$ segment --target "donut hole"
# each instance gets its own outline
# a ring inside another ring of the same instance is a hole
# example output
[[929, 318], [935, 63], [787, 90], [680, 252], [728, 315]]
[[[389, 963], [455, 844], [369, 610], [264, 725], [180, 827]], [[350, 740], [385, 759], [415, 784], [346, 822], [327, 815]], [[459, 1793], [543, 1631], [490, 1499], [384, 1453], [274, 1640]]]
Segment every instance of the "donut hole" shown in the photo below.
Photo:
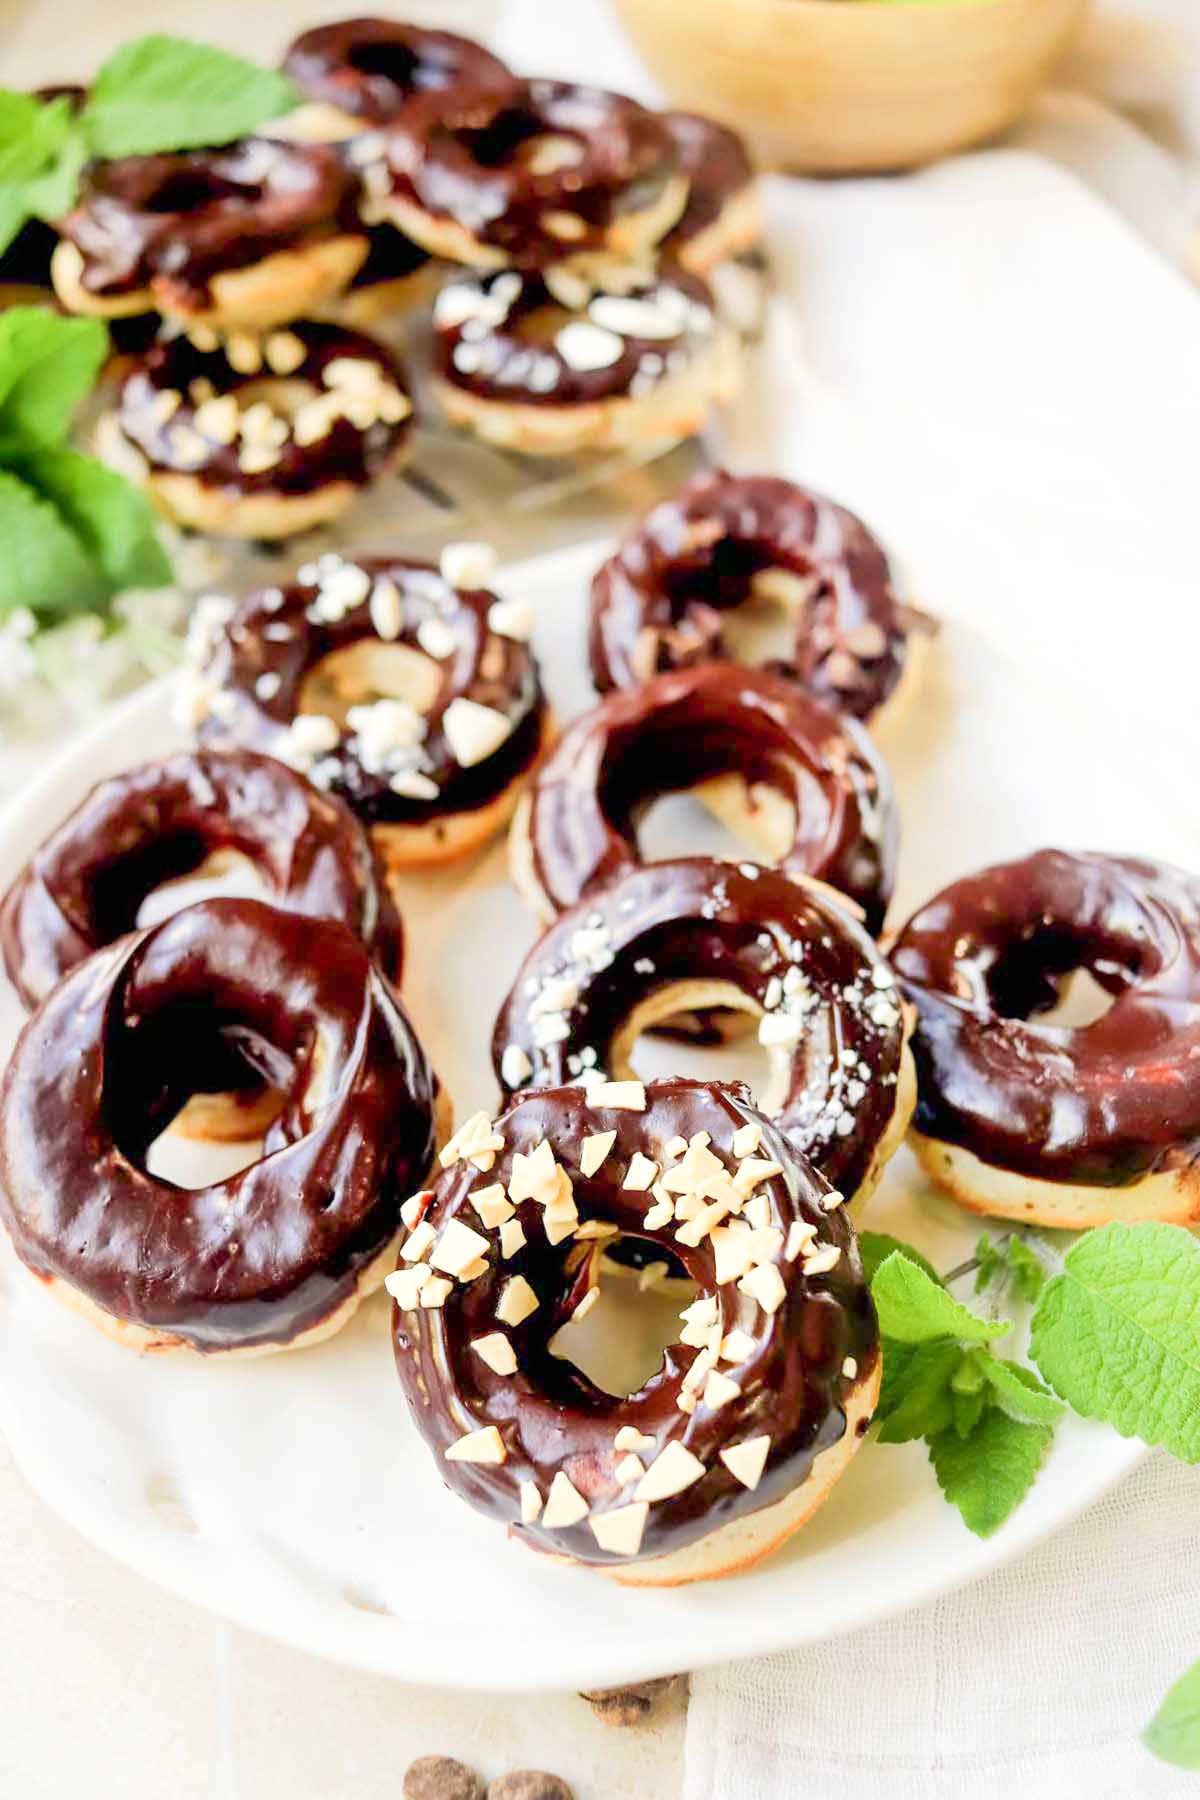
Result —
[[775, 1047], [767, 1048], [758, 1041], [756, 1026], [763, 1010], [753, 999], [731, 983], [697, 980], [673, 983], [650, 995], [634, 1008], [613, 1041], [610, 1074], [618, 1080], [634, 1076], [646, 1081], [675, 1078], [746, 1082], [759, 1110], [771, 1115], [781, 1108], [790, 1084], [790, 1055]]
[[817, 577], [806, 577], [774, 566], [755, 573], [741, 601], [727, 613], [721, 624], [726, 653], [739, 663], [757, 665], [781, 662], [791, 665], [796, 661], [797, 637], [803, 629], [809, 606], [822, 585]]
[[644, 1239], [624, 1234], [607, 1242], [604, 1254], [594, 1259], [599, 1296], [583, 1319], [567, 1321], [552, 1337], [548, 1347], [552, 1355], [573, 1365], [603, 1392], [621, 1399], [639, 1391], [662, 1368], [665, 1350], [678, 1341], [681, 1329], [680, 1312], [697, 1297], [697, 1287], [687, 1276], [672, 1271], [666, 1251]]
[[297, 712], [324, 714], [345, 730], [349, 708], [385, 700], [400, 700], [421, 715], [427, 714], [435, 703], [444, 681], [444, 669], [438, 662], [407, 645], [366, 637], [332, 651], [309, 668], [300, 684]]
[[1131, 957], [1129, 946], [1106, 945], [1065, 926], [1045, 923], [1002, 949], [985, 974], [989, 1003], [998, 1016], [1018, 1020], [1036, 1019], [1039, 1024], [1072, 1029], [1084, 1028], [1102, 1018], [1139, 973], [1136, 956]]
[[269, 900], [271, 895], [257, 867], [250, 857], [232, 847], [206, 853], [190, 870], [158, 883], [147, 892], [137, 908], [135, 922], [139, 929], [158, 923], [185, 907], [206, 899], [220, 896], [263, 899]]
[[203, 834], [193, 831], [175, 831], [148, 838], [101, 866], [91, 878], [86, 899], [93, 938], [106, 944], [135, 929], [151, 924], [214, 892], [262, 898], [265, 889], [249, 857], [232, 846], [214, 847]]
[[750, 854], [771, 865], [782, 861], [795, 839], [796, 815], [794, 805], [776, 789], [764, 783], [747, 783], [741, 775], [718, 775], [686, 788], [657, 796], [643, 807], [637, 818], [636, 839], [639, 858], [644, 862], [663, 861], [702, 854], [735, 863]]

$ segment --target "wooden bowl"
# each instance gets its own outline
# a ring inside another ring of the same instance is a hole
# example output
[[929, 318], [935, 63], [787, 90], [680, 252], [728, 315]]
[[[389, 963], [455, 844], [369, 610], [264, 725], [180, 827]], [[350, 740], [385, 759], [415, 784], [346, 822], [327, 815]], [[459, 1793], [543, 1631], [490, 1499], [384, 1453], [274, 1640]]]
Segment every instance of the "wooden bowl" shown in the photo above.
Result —
[[1083, 22], [1091, 0], [912, 0], [615, 0], [617, 12], [650, 69], [677, 105], [707, 113], [742, 132], [767, 161], [797, 171], [887, 170], [909, 166], [976, 142], [1008, 125], [1024, 109]]

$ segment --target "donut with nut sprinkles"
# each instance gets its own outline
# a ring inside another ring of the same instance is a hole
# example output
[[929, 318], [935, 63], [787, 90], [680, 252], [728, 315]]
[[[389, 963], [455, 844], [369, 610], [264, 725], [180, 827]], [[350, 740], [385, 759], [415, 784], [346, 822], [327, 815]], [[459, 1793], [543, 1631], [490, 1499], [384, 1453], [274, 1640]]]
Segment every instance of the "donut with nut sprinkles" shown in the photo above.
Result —
[[182, 526], [257, 540], [276, 540], [335, 521], [367, 485], [397, 463], [412, 425], [413, 409], [403, 373], [387, 349], [370, 337], [328, 324], [298, 323], [265, 334], [233, 333], [223, 340], [209, 327], [196, 327], [157, 344], [123, 375], [113, 407], [98, 427], [98, 444], [108, 461], [144, 486], [166, 516]]
[[873, 941], [826, 890], [757, 866], [693, 858], [636, 867], [561, 915], [528, 954], [499, 1013], [493, 1037], [493, 1064], [505, 1094], [578, 1080], [633, 1078], [630, 1054], [641, 1032], [685, 1012], [718, 1006], [750, 1013], [771, 1063], [769, 1089], [757, 1101], [787, 1139], [850, 1201], [865, 1202], [906, 1129], [915, 1102], [915, 1079], [907, 1046], [907, 1009], [890, 968]]
[[[913, 1145], [926, 1172], [972, 1210], [1050, 1226], [1084, 1228], [1114, 1220], [1158, 1219], [1190, 1224], [1200, 1217], [1200, 878], [1146, 859], [1045, 850], [1011, 863], [993, 866], [955, 882], [921, 908], [897, 936], [892, 960], [919, 1012], [914, 1044], [920, 1091]], [[1077, 1026], [1038, 1018], [1056, 1006], [1072, 974], [1087, 970], [1112, 1001], [1101, 1014]]]
[[224, 148], [125, 158], [89, 165], [78, 202], [61, 225], [61, 240], [51, 261], [57, 295], [70, 311], [117, 316], [152, 311], [234, 329], [262, 329], [300, 317], [336, 296], [360, 267], [368, 246], [355, 212], [356, 175], [336, 144], [287, 142], [254, 136]]
[[179, 703], [180, 717], [212, 745], [250, 747], [282, 760], [346, 801], [366, 825], [387, 868], [450, 860], [479, 845], [504, 825], [543, 746], [547, 723], [537, 666], [529, 647], [532, 613], [518, 601], [502, 600], [484, 586], [495, 563], [485, 546], [455, 544], [444, 551], [440, 567], [404, 558], [374, 557], [351, 561], [331, 552], [300, 568], [293, 584], [258, 589], [238, 604], [214, 599], [197, 617]]
[[885, 551], [859, 518], [829, 499], [783, 479], [715, 471], [694, 477], [675, 497], [656, 506], [596, 573], [592, 591], [590, 654], [593, 677], [600, 692], [630, 685], [661, 671], [716, 659], [740, 661], [734, 634], [744, 610], [782, 606], [794, 623], [794, 648], [771, 663], [832, 707], [867, 720], [895, 696], [911, 656], [914, 627], [920, 636], [929, 622], [898, 601]]
[[[430, 1168], [436, 1145], [437, 1083], [397, 997], [357, 937], [335, 921], [302, 917], [252, 900], [217, 899], [200, 903], [81, 962], [49, 995], [24, 1026], [0, 1091], [0, 1214], [21, 1259], [58, 1299], [135, 1349], [263, 1353], [314, 1341], [338, 1328], [393, 1263], [402, 1199]], [[225, 1181], [186, 1192], [147, 1170], [147, 1151], [190, 1096], [227, 1077], [231, 1051], [284, 1097], [257, 1159]]]
[[873, 934], [881, 925], [893, 884], [898, 829], [887, 769], [859, 723], [834, 713], [777, 673], [709, 662], [616, 692], [568, 726], [538, 773], [514, 823], [510, 849], [514, 879], [526, 902], [546, 921], [625, 873], [639, 861], [636, 822], [653, 798], [690, 789], [744, 838], [757, 838], [768, 859], [789, 874], [814, 878], [838, 890], [862, 915]]
[[398, 979], [402, 960], [401, 920], [378, 874], [366, 834], [348, 809], [278, 761], [247, 751], [190, 750], [132, 768], [97, 785], [75, 811], [43, 842], [0, 903], [0, 938], [7, 975], [26, 1005], [33, 1008], [76, 964], [137, 926], [140, 907], [153, 890], [234, 855], [247, 859], [270, 901], [287, 911], [336, 919], [359, 937], [392, 979]]
[[[466, 1121], [440, 1155], [442, 1173], [407, 1203], [400, 1270], [386, 1283], [396, 1303], [394, 1333], [398, 1371], [414, 1419], [451, 1489], [532, 1548], [639, 1585], [669, 1585], [721, 1576], [767, 1556], [816, 1509], [846, 1466], [868, 1425], [881, 1374], [876, 1325], [852, 1230], [839, 1199], [738, 1086], [672, 1080], [649, 1085], [628, 1081], [539, 1089], [492, 1121], [483, 1112]], [[698, 1291], [656, 1373], [628, 1397], [613, 1396], [550, 1347], [556, 1331], [595, 1306], [605, 1277], [605, 1249], [623, 1236], [661, 1247], [680, 1260]]]

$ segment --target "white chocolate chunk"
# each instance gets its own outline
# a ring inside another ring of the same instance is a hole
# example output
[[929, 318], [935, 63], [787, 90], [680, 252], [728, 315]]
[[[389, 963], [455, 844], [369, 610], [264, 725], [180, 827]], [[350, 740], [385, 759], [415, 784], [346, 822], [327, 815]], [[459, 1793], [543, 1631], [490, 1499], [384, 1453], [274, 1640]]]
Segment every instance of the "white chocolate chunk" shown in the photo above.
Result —
[[578, 1523], [588, 1515], [589, 1509], [588, 1503], [573, 1485], [568, 1477], [561, 1470], [556, 1473], [547, 1498], [541, 1520], [544, 1527], [554, 1529], [570, 1526]]
[[588, 1521], [598, 1545], [613, 1554], [630, 1557], [635, 1556], [640, 1549], [649, 1509], [647, 1502], [636, 1502], [593, 1516]]
[[517, 1274], [506, 1284], [496, 1308], [496, 1316], [503, 1323], [512, 1327], [518, 1326], [538, 1308], [539, 1302], [537, 1295], [523, 1276]]
[[720, 1459], [740, 1483], [749, 1490], [754, 1490], [760, 1481], [771, 1445], [771, 1438], [769, 1434], [764, 1435], [726, 1447], [719, 1452]]
[[654, 1502], [669, 1498], [685, 1490], [706, 1473], [705, 1466], [679, 1439], [673, 1439], [667, 1443], [651, 1465], [635, 1491], [635, 1499]]
[[507, 1457], [506, 1447], [497, 1426], [491, 1425], [466, 1434], [445, 1450], [445, 1460], [494, 1465], [503, 1464]]
[[497, 1375], [506, 1376], [515, 1373], [518, 1366], [517, 1357], [510, 1341], [502, 1332], [494, 1332], [473, 1340], [470, 1347]]

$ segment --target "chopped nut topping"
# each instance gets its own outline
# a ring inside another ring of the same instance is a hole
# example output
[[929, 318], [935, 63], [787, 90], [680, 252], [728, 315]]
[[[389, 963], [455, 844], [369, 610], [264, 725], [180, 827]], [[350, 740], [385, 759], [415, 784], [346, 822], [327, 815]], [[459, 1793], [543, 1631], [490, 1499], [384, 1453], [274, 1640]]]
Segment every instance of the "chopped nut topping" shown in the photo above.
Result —
[[522, 1046], [513, 1043], [506, 1046], [501, 1063], [501, 1076], [506, 1086], [514, 1089], [519, 1087], [533, 1074], [533, 1064]]
[[470, 1202], [481, 1223], [488, 1229], [495, 1229], [513, 1217], [514, 1208], [500, 1183], [494, 1183], [470, 1194]]
[[494, 550], [489, 544], [475, 542], [461, 542], [447, 545], [442, 551], [440, 559], [440, 574], [453, 589], [476, 590], [484, 587], [494, 574], [498, 559]]
[[567, 1476], [560, 1470], [555, 1475], [549, 1491], [541, 1521], [546, 1528], [553, 1529], [574, 1525], [586, 1517], [589, 1511], [588, 1503], [578, 1491]]
[[497, 1426], [491, 1425], [467, 1434], [448, 1447], [444, 1453], [447, 1460], [496, 1465], [505, 1463], [507, 1456], [507, 1449]]
[[645, 1215], [643, 1222], [647, 1229], [653, 1231], [662, 1229], [672, 1221], [674, 1214], [674, 1206], [669, 1196], [657, 1198], [654, 1205], [649, 1208]]
[[541, 1513], [543, 1504], [541, 1494], [534, 1482], [527, 1480], [520, 1482], [521, 1521], [527, 1524], [536, 1522]]
[[760, 1192], [754, 1195], [747, 1203], [744, 1209], [744, 1217], [755, 1230], [764, 1230], [770, 1228], [771, 1211], [769, 1195]]
[[619, 1227], [606, 1221], [595, 1219], [585, 1221], [578, 1226], [575, 1234], [578, 1240], [588, 1240], [605, 1239], [619, 1235]]
[[634, 1080], [608, 1081], [595, 1083], [587, 1090], [587, 1103], [592, 1109], [606, 1108], [644, 1112], [646, 1105], [645, 1088], [642, 1082]]
[[537, 1295], [523, 1276], [517, 1274], [506, 1284], [496, 1308], [496, 1316], [503, 1323], [513, 1327], [518, 1326], [538, 1308], [539, 1302]]
[[543, 1138], [530, 1153], [516, 1152], [513, 1157], [509, 1183], [509, 1195], [515, 1204], [531, 1197], [544, 1205], [558, 1196], [558, 1169], [549, 1140]]
[[639, 1480], [645, 1473], [645, 1466], [640, 1457], [631, 1452], [623, 1456], [616, 1464], [614, 1470], [615, 1479], [623, 1486], [628, 1485], [634, 1481]]
[[373, 583], [369, 605], [369, 614], [373, 630], [382, 641], [395, 641], [400, 635], [403, 623], [403, 610], [400, 592], [395, 583], [389, 578], [380, 575]]
[[775, 1160], [752, 1158], [743, 1159], [734, 1176], [734, 1183], [739, 1191], [748, 1194], [765, 1181], [781, 1173], [783, 1167]]
[[753, 1250], [750, 1232], [730, 1227], [718, 1227], [709, 1234], [715, 1257], [715, 1276], [719, 1286], [738, 1280], [747, 1274], [753, 1264]]
[[671, 1139], [665, 1144], [663, 1154], [668, 1161], [673, 1161], [683, 1156], [688, 1147], [688, 1140], [678, 1135]]
[[495, 709], [459, 695], [451, 701], [443, 716], [442, 724], [447, 743], [456, 762], [463, 768], [476, 766], [495, 753], [511, 734], [512, 724], [507, 715]]
[[615, 1449], [619, 1452], [647, 1453], [656, 1449], [656, 1439], [652, 1436], [641, 1433], [634, 1425], [624, 1425], [617, 1431], [614, 1441]]
[[648, 1505], [645, 1501], [634, 1503], [589, 1517], [589, 1525], [600, 1548], [617, 1555], [634, 1556], [640, 1549], [648, 1513]]
[[417, 629], [417, 639], [421, 649], [428, 655], [438, 660], [444, 660], [454, 653], [457, 641], [454, 631], [444, 620], [432, 616], [421, 621]]
[[581, 1174], [587, 1177], [594, 1175], [603, 1164], [611, 1150], [616, 1138], [616, 1131], [590, 1134], [583, 1139], [580, 1152], [579, 1163]]
[[638, 1151], [631, 1160], [622, 1183], [623, 1189], [631, 1191], [648, 1191], [658, 1176], [658, 1165]]
[[405, 1226], [411, 1231], [419, 1224], [432, 1198], [432, 1190], [420, 1190], [408, 1198], [401, 1207], [401, 1219]]
[[525, 1246], [527, 1240], [522, 1225], [518, 1219], [514, 1218], [503, 1223], [500, 1228], [500, 1245], [502, 1259], [509, 1260]]
[[410, 1263], [423, 1260], [436, 1240], [436, 1231], [433, 1225], [427, 1221], [421, 1221], [410, 1232], [401, 1250], [402, 1260]]
[[440, 1308], [453, 1290], [453, 1283], [449, 1278], [441, 1275], [431, 1275], [421, 1288], [420, 1305], [424, 1308]]
[[755, 1340], [742, 1330], [736, 1329], [725, 1336], [720, 1345], [720, 1356], [722, 1360], [732, 1363], [742, 1363], [754, 1354], [756, 1347]]
[[739, 1159], [752, 1156], [760, 1146], [762, 1138], [761, 1127], [755, 1122], [750, 1122], [737, 1129], [732, 1140], [732, 1150], [735, 1157]]
[[722, 1462], [742, 1485], [753, 1492], [761, 1478], [771, 1445], [771, 1436], [766, 1434], [723, 1448], [719, 1453]]
[[461, 1278], [466, 1270], [486, 1256], [488, 1244], [485, 1238], [455, 1217], [446, 1223], [430, 1259], [431, 1265], [445, 1273]]
[[776, 1313], [786, 1296], [786, 1288], [778, 1268], [774, 1263], [763, 1263], [757, 1265], [741, 1278], [738, 1284], [740, 1290], [758, 1301], [763, 1310], [770, 1314]]
[[403, 1310], [414, 1310], [419, 1304], [421, 1291], [430, 1278], [431, 1271], [426, 1263], [418, 1263], [414, 1266], [394, 1271], [385, 1278], [385, 1289]]
[[672, 1439], [664, 1447], [652, 1463], [635, 1491], [636, 1500], [657, 1501], [669, 1498], [685, 1490], [706, 1473], [705, 1465], [679, 1439]]
[[502, 1332], [494, 1332], [472, 1340], [471, 1347], [496, 1374], [506, 1376], [515, 1373], [518, 1366], [517, 1357], [510, 1341]]
[[488, 626], [493, 633], [517, 642], [527, 642], [533, 634], [535, 616], [532, 607], [523, 602], [502, 600], [496, 600], [488, 611]]
[[804, 1257], [802, 1265], [804, 1275], [809, 1276], [830, 1272], [842, 1257], [840, 1247], [836, 1245], [827, 1245]]
[[823, 1210], [827, 1213], [832, 1212], [845, 1204], [845, 1196], [835, 1190], [822, 1197], [821, 1203]]
[[265, 340], [264, 351], [266, 362], [273, 373], [284, 377], [294, 373], [305, 360], [306, 352], [304, 342], [292, 331], [277, 331], [269, 334]]
[[235, 396], [229, 394], [204, 401], [196, 410], [194, 416], [196, 428], [206, 436], [223, 445], [231, 444], [238, 434], [239, 415]]
[[715, 1410], [725, 1405], [740, 1395], [741, 1389], [737, 1382], [719, 1370], [714, 1369], [709, 1372], [704, 1386], [702, 1398], [706, 1407]]
[[795, 1220], [789, 1226], [784, 1255], [787, 1262], [792, 1262], [816, 1240], [816, 1227], [803, 1221]]
[[261, 370], [263, 361], [262, 348], [258, 339], [249, 333], [235, 332], [229, 336], [226, 347], [226, 357], [232, 369], [239, 374], [252, 375], [256, 374]]
[[504, 1139], [494, 1129], [487, 1113], [480, 1111], [468, 1118], [454, 1134], [439, 1154], [439, 1164], [446, 1169], [459, 1160], [470, 1161], [484, 1172], [492, 1167], [496, 1153], [504, 1148]]
[[848, 1379], [852, 1380], [857, 1376], [858, 1370], [858, 1364], [855, 1358], [848, 1356], [844, 1359], [842, 1366], [842, 1375]]

